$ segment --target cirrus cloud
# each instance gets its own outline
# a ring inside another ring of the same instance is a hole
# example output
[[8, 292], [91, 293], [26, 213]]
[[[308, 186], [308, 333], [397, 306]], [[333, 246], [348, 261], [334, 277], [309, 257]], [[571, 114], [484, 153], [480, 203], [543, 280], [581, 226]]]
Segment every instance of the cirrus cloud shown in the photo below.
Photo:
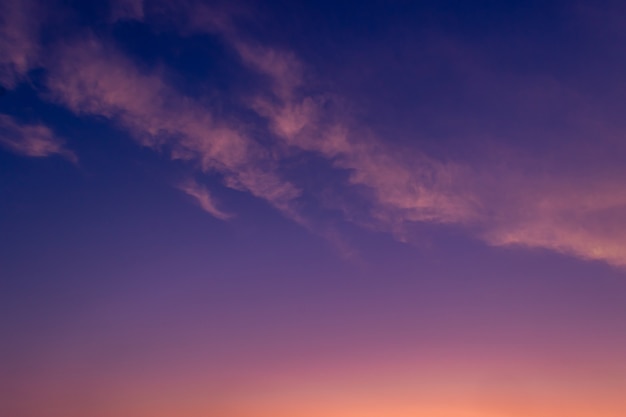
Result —
[[[240, 29], [233, 16], [241, 16], [241, 8], [212, 7], [188, 0], [178, 9], [166, 1], [150, 8], [152, 2], [115, 2], [122, 18], [143, 21], [152, 12], [167, 20], [171, 10], [177, 10], [172, 21], [182, 41], [196, 35], [219, 37], [235, 53], [243, 67], [263, 79], [263, 84], [238, 101], [238, 110], [224, 117], [200, 99], [190, 97], [169, 84], [160, 69], [140, 69], [132, 59], [104, 39], [93, 36], [55, 44], [42, 61], [37, 55], [42, 52], [33, 33], [19, 29], [38, 26], [33, 21], [19, 27], [5, 22], [0, 30], [5, 54], [3, 82], [13, 87], [35, 62], [46, 62], [48, 98], [80, 115], [102, 116], [127, 132], [137, 143], [188, 163], [197, 173], [218, 173], [224, 185], [265, 200], [289, 218], [319, 234], [337, 237], [337, 232], [302, 210], [304, 198], [316, 198], [297, 176], [288, 175], [286, 166], [294, 155], [312, 155], [323, 160], [335, 175], [324, 177], [325, 189], [349, 190], [358, 196], [358, 201], [324, 202], [341, 210], [346, 219], [368, 227], [393, 233], [399, 240], [410, 240], [410, 225], [419, 222], [453, 225], [492, 245], [548, 249], [584, 259], [603, 261], [619, 267], [626, 267], [626, 239], [619, 233], [626, 225], [626, 174], [620, 169], [603, 172], [574, 172], [559, 161], [559, 155], [545, 156], [529, 153], [530, 165], [510, 155], [504, 158], [487, 154], [480, 159], [429, 155], [419, 144], [401, 144], [356, 121], [344, 107], [351, 99], [315, 85], [315, 66], [305, 62], [287, 48], [259, 43]], [[512, 88], [510, 94], [496, 93], [495, 98], [516, 101], [531, 125], [558, 104], [582, 96], [559, 84], [550, 90], [549, 100], [535, 103], [537, 96], [526, 92], [544, 91], [534, 78], [522, 79], [494, 75], [492, 70], [482, 70], [479, 58], [472, 63], [472, 76], [479, 80], [485, 94], [506, 89], [513, 80], [525, 85], [523, 95]], [[69, 159], [75, 158], [47, 128], [40, 126], [22, 126], [5, 117], [2, 121], [5, 130], [11, 133], [3, 139], [4, 145], [19, 153], [32, 156], [62, 155]], [[195, 198], [205, 210], [223, 221], [232, 215], [221, 209], [213, 196], [196, 182], [188, 182], [178, 188]], [[580, 131], [590, 135], [606, 133], [597, 119], [602, 113], [588, 110], [587, 103], [571, 113], [595, 118]], [[246, 111], [256, 114], [255, 126], [240, 121]], [[27, 47], [11, 49], [7, 38]], [[469, 139], [480, 137], [483, 132], [465, 132]], [[550, 170], [533, 170], [533, 166], [551, 164]], [[571, 145], [585, 146], [590, 140], [576, 140]], [[366, 211], [366, 216], [355, 216], [355, 211]], [[579, 120], [567, 120], [575, 129]], [[184, 26], [176, 19], [183, 15]]]
[[11, 116], [0, 114], [0, 145], [16, 153], [24, 156], [40, 158], [58, 155], [63, 157], [74, 163], [78, 163], [78, 159], [75, 153], [66, 148], [64, 140], [56, 135], [50, 128], [42, 124], [24, 124], [17, 121]]

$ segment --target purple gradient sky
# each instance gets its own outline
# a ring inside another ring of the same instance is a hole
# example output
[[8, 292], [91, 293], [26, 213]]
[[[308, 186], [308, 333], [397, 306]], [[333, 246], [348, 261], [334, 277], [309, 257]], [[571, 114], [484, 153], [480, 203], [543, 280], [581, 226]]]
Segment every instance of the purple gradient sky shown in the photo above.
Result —
[[626, 127], [623, 119], [626, 9], [617, 2], [374, 1], [224, 2], [150, 0], [72, 1], [0, 0], [0, 307], [0, 414], [21, 417], [217, 416], [222, 417], [548, 417], [622, 417], [626, 385]]

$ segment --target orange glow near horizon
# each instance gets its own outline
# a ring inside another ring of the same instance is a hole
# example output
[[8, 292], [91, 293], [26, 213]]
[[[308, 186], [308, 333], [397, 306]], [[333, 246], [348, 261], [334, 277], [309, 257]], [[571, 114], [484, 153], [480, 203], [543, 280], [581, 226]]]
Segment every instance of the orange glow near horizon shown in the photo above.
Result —
[[[100, 397], [76, 400], [80, 393], [68, 384], [60, 391], [49, 385], [50, 398], [40, 398], [40, 405], [46, 404], [48, 411], [36, 410], [37, 414], [48, 417], [62, 417], [54, 411], [64, 409], [64, 417], [77, 417], [98, 410], [94, 417], [105, 416], [166, 417], [170, 416], [199, 417], [215, 416], [230, 417], [477, 417], [621, 417], [626, 406], [623, 394], [626, 384], [607, 368], [593, 372], [568, 369], [542, 369], [521, 363], [517, 366], [483, 363], [471, 365], [451, 361], [449, 366], [422, 366], [400, 369], [396, 366], [388, 367], [362, 364], [358, 367], [340, 368], [297, 369], [292, 373], [258, 375], [251, 379], [238, 380], [235, 384], [220, 386], [207, 375], [173, 375], [160, 379], [145, 375], [119, 380], [99, 381], [97, 388], [89, 385], [81, 389], [91, 393], [97, 392]], [[107, 407], [94, 407], [99, 401]]]
[[175, 401], [170, 398], [159, 401], [160, 395], [153, 395], [142, 404], [127, 404], [119, 415], [127, 413], [130, 409], [135, 416], [156, 417], [178, 415], [189, 417], [201, 417], [217, 415], [228, 417], [410, 417], [418, 416], [443, 417], [621, 417], [626, 403], [616, 386], [611, 390], [593, 393], [578, 384], [562, 380], [529, 380], [509, 382], [488, 381], [482, 384], [472, 380], [440, 381], [430, 384], [426, 380], [397, 382], [368, 380], [336, 382], [330, 379], [313, 383], [306, 381], [268, 388], [260, 386], [247, 393], [231, 393], [227, 401], [217, 400], [220, 405], [210, 404], [201, 399], [184, 395]]
[[449, 370], [438, 374], [432, 370], [420, 375], [418, 369], [401, 376], [397, 374], [381, 375], [363, 375], [342, 380], [329, 375], [324, 379], [300, 381], [287, 381], [283, 384], [270, 387], [259, 387], [257, 391], [239, 397], [228, 416], [237, 417], [408, 417], [420, 416], [435, 417], [581, 417], [620, 417], [626, 407], [626, 401], [621, 393], [626, 386], [623, 381], [573, 380], [566, 375], [554, 375], [535, 373], [515, 374], [492, 372], [486, 372], [482, 375], [457, 373]]

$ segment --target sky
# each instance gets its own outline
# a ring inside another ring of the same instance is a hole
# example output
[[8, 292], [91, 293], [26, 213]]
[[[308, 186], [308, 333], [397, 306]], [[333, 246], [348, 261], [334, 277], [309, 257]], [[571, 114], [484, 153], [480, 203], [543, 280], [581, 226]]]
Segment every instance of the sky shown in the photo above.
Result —
[[626, 100], [626, 7], [618, 1], [452, 0], [394, 1], [0, 0], [0, 391], [0, 415], [20, 417], [623, 417], [626, 403], [626, 121], [622, 114]]

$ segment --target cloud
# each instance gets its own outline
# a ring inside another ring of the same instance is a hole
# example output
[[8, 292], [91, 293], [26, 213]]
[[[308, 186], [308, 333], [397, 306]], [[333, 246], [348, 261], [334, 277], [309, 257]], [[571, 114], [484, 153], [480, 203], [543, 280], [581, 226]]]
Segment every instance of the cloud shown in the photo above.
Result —
[[539, 177], [533, 179], [527, 178], [524, 184], [519, 184], [511, 204], [500, 203], [499, 209], [495, 216], [485, 224], [486, 231], [483, 237], [491, 244], [499, 246], [521, 246], [531, 248], [543, 248], [589, 260], [600, 260], [619, 267], [626, 267], [626, 239], [622, 232], [626, 227], [626, 190], [622, 183], [606, 177], [601, 180], [578, 180]]
[[[502, 161], [483, 160], [480, 170], [467, 163], [437, 160], [416, 149], [393, 147], [390, 143], [369, 133], [366, 129], [353, 127], [349, 119], [330, 116], [328, 109], [334, 98], [329, 95], [303, 95], [303, 65], [290, 53], [275, 49], [248, 46], [239, 39], [233, 39], [232, 44], [246, 65], [271, 79], [272, 97], [260, 95], [251, 100], [251, 108], [267, 119], [274, 134], [289, 146], [307, 152], [313, 152], [326, 158], [336, 167], [349, 171], [349, 184], [369, 189], [370, 224], [390, 230], [401, 240], [406, 240], [407, 225], [414, 222], [428, 222], [456, 224], [473, 232], [493, 246], [521, 246], [547, 249], [589, 260], [600, 260], [619, 267], [626, 267], [626, 239], [621, 232], [626, 226], [626, 182], [614, 177], [598, 177], [586, 181], [566, 170], [559, 172], [557, 160], [549, 173], [533, 172], [526, 167], [519, 167], [519, 161], [512, 161], [507, 169], [502, 170]], [[351, 208], [343, 206], [349, 218]], [[565, 89], [567, 96], [573, 94]], [[485, 177], [485, 170], [491, 178]]]
[[273, 92], [277, 97], [284, 101], [288, 101], [293, 99], [297, 88], [302, 85], [303, 70], [303, 66], [295, 56], [288, 52], [273, 48], [256, 45], [244, 41], [237, 37], [231, 37], [230, 41], [239, 54], [244, 63], [265, 75], [269, 78]]
[[111, 10], [111, 18], [113, 21], [124, 20], [142, 20], [144, 17], [144, 0], [112, 0], [110, 4]]
[[[187, 163], [202, 173], [218, 173], [226, 186], [265, 200], [291, 220], [330, 240], [347, 253], [353, 251], [333, 227], [303, 209], [303, 199], [318, 199], [317, 204], [341, 210], [346, 219], [376, 230], [386, 230], [401, 240], [409, 240], [412, 223], [453, 224], [492, 245], [543, 248], [586, 259], [599, 260], [626, 268], [626, 239], [618, 232], [626, 227], [626, 178], [622, 168], [613, 173], [588, 175], [563, 168], [570, 154], [512, 156], [508, 159], [486, 154], [477, 159], [434, 157], [419, 147], [419, 141], [402, 145], [353, 119], [348, 108], [350, 99], [316, 85], [314, 67], [304, 64], [292, 51], [251, 40], [239, 29], [234, 17], [251, 16], [237, 6], [211, 6], [187, 0], [178, 7], [159, 1], [159, 7], [149, 8], [150, 2], [117, 0], [112, 6], [113, 19], [144, 19], [146, 13], [166, 13], [178, 27], [181, 38], [202, 32], [221, 37], [237, 54], [242, 64], [266, 81], [238, 104], [265, 120], [250, 129], [237, 112], [220, 117], [204, 101], [186, 96], [168, 84], [160, 70], [142, 70], [116, 48], [92, 36], [84, 36], [79, 41], [55, 44], [46, 62], [48, 97], [79, 115], [93, 115], [107, 118], [130, 134], [138, 143]], [[509, 96], [529, 125], [569, 97], [580, 97], [557, 83], [547, 98], [523, 100], [516, 89], [505, 89], [512, 83], [524, 85], [524, 91], [546, 92], [537, 82], [497, 75], [495, 69], [483, 70], [478, 59], [472, 60], [471, 94], [478, 90], [498, 103]], [[0, 30], [1, 82], [11, 87], [38, 61], [37, 20], [24, 14], [25, 8], [8, 5], [16, 21], [6, 21]], [[45, 126], [24, 126], [3, 115], [4, 145], [19, 153], [32, 156], [62, 155], [69, 159], [76, 158]], [[300, 179], [287, 174], [294, 155], [313, 155], [324, 160], [335, 175], [319, 179], [337, 195], [347, 191], [351, 197], [322, 203]], [[204, 210], [223, 220], [233, 216], [219, 209], [208, 190], [192, 180], [178, 187], [196, 199]], [[585, 134], [599, 133], [597, 121], [591, 121]], [[456, 130], [457, 134], [480, 138], [480, 132]], [[550, 170], [533, 170], [533, 165], [550, 164]], [[590, 140], [575, 140], [576, 145], [587, 144]]]
[[39, 17], [40, 7], [34, 0], [21, 0], [19, 1], [6, 1], [0, 2], [0, 85], [8, 88], [12, 88], [23, 79], [26, 73], [36, 65], [40, 49], [38, 37]]
[[0, 144], [6, 148], [20, 155], [39, 158], [57, 155], [61, 156], [74, 163], [78, 162], [77, 156], [70, 150], [65, 147], [65, 141], [55, 135], [51, 129], [41, 124], [21, 124], [11, 117], [7, 115], [0, 115]]
[[[247, 132], [216, 118], [209, 108], [169, 87], [158, 72], [143, 73], [127, 58], [113, 48], [93, 38], [60, 47], [54, 64], [49, 69], [48, 86], [54, 100], [66, 106], [78, 115], [96, 115], [106, 117], [128, 132], [143, 146], [169, 153], [171, 158], [196, 164], [201, 172], [216, 172], [222, 175], [224, 185], [265, 200], [289, 219], [327, 240], [346, 258], [356, 259], [354, 251], [331, 225], [320, 223], [302, 213], [298, 201], [303, 191], [280, 174], [280, 160], [272, 149], [261, 146], [258, 141]], [[207, 189], [192, 180], [178, 185], [178, 188], [195, 198], [204, 210], [222, 220], [233, 218], [232, 214], [220, 210]]]
[[233, 215], [220, 210], [217, 206], [213, 198], [207, 189], [199, 184], [194, 180], [187, 180], [178, 185], [178, 188], [195, 199], [204, 210], [220, 220], [227, 220], [233, 217]]
[[316, 96], [299, 93], [303, 83], [303, 65], [290, 53], [270, 48], [250, 47], [238, 38], [232, 42], [245, 64], [270, 78], [273, 98], [261, 95], [251, 100], [250, 105], [257, 113], [267, 119], [274, 134], [290, 147], [320, 155], [330, 160], [335, 167], [348, 171], [350, 185], [366, 187], [370, 191], [373, 216], [391, 223], [406, 221], [431, 221], [445, 223], [465, 223], [473, 220], [477, 215], [477, 202], [467, 184], [468, 169], [456, 163], [438, 161], [417, 150], [398, 149], [378, 138], [363, 128], [356, 128], [347, 117], [337, 117], [334, 113], [337, 107], [336, 98], [329, 94]]
[[157, 72], [143, 73], [128, 59], [113, 48], [93, 38], [60, 47], [55, 64], [50, 67], [48, 86], [54, 99], [79, 115], [96, 115], [106, 117], [125, 129], [142, 145], [157, 150], [167, 152], [174, 159], [195, 163], [202, 172], [217, 172], [223, 176], [225, 185], [238, 190], [245, 191], [265, 200], [282, 211], [287, 211], [291, 201], [300, 196], [300, 190], [280, 176], [270, 152], [261, 146], [242, 129], [217, 119], [207, 107], [169, 87]]

